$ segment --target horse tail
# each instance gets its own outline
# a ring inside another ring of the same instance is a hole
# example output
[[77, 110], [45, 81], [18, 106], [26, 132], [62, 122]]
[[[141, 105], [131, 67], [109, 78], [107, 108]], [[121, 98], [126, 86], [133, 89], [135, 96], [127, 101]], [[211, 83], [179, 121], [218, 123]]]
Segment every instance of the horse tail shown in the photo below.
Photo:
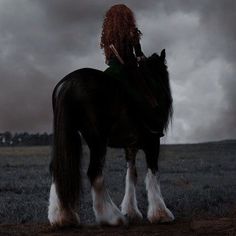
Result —
[[54, 113], [56, 99], [56, 95], [58, 94], [60, 89], [59, 89], [66, 80], [68, 80], [68, 78], [70, 77], [66, 76], [58, 82], [55, 87], [52, 94], [52, 103], [53, 111]]
[[82, 151], [82, 144], [80, 135], [76, 127], [75, 119], [73, 115], [73, 111], [68, 91], [70, 87], [70, 82], [65, 82], [61, 87], [59, 93], [54, 88], [53, 99], [54, 112], [53, 125], [53, 143], [52, 158], [50, 166], [50, 170], [52, 175], [53, 181], [56, 186], [56, 190], [62, 207], [73, 207], [79, 198], [80, 189], [81, 183], [80, 171]]

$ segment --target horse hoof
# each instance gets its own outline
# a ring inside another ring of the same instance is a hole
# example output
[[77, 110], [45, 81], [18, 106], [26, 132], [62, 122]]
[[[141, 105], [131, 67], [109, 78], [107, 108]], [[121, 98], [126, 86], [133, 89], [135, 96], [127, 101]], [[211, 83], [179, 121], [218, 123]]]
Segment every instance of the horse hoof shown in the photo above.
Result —
[[62, 213], [59, 215], [57, 215], [57, 217], [49, 219], [51, 226], [57, 228], [73, 226], [78, 226], [80, 224], [80, 220], [78, 214], [74, 212], [72, 213]]
[[96, 221], [101, 225], [116, 226], [125, 225], [127, 224], [127, 220], [126, 220], [125, 216], [122, 215], [122, 216], [111, 217], [110, 219], [101, 219]]
[[166, 222], [171, 222], [175, 220], [175, 218], [172, 212], [167, 208], [163, 215], [162, 217], [161, 215], [161, 222], [166, 223], [164, 222], [168, 223]]
[[143, 218], [142, 213], [138, 210], [140, 209], [126, 209], [122, 208], [122, 211], [121, 211], [123, 215], [125, 215], [128, 219], [130, 223], [140, 222]]
[[167, 208], [165, 209], [159, 209], [154, 211], [154, 210], [148, 212], [148, 220], [152, 223], [157, 223], [162, 222], [160, 223], [165, 223], [174, 221], [175, 218], [171, 211]]

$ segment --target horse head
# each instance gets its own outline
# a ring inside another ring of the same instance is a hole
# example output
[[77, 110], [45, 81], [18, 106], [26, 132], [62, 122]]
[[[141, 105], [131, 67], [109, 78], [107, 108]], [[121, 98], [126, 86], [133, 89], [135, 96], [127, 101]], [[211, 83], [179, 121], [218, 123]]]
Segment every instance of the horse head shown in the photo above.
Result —
[[163, 71], [167, 70], [166, 57], [166, 53], [164, 48], [161, 52], [160, 57], [157, 53], [153, 53], [147, 60], [148, 65], [155, 70], [161, 71], [165, 70]]

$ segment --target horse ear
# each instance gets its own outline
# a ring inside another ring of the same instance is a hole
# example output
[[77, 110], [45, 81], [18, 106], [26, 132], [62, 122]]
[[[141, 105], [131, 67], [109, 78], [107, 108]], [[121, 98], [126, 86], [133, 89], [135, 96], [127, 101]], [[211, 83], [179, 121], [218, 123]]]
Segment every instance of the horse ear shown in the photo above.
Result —
[[165, 60], [166, 54], [165, 50], [164, 48], [161, 52], [161, 55], [160, 56], [163, 61]]

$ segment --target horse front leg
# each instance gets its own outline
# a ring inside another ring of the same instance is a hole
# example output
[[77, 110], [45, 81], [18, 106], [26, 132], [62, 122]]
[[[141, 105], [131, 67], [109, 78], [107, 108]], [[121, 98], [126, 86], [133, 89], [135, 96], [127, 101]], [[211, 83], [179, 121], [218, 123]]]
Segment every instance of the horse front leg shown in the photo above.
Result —
[[138, 208], [136, 196], [136, 192], [137, 174], [135, 163], [135, 160], [138, 149], [136, 148], [126, 148], [125, 151], [126, 155], [127, 167], [126, 179], [125, 188], [125, 194], [123, 200], [121, 204], [121, 210], [122, 214], [127, 215], [130, 220], [133, 221], [139, 220], [143, 218], [141, 213], [139, 209]]
[[151, 223], [164, 222], [170, 222], [174, 220], [174, 216], [171, 211], [167, 208], [161, 193], [159, 177], [158, 168], [158, 160], [160, 144], [160, 139], [156, 140], [156, 138], [149, 141], [147, 145], [145, 145], [144, 151], [146, 155], [146, 160], [148, 169], [145, 180], [146, 187], [148, 200], [148, 210], [147, 215], [148, 219]]
[[99, 224], [111, 225], [115, 226], [116, 225], [124, 224], [126, 222], [125, 218], [117, 207], [112, 200], [105, 186], [104, 179], [102, 172], [103, 167], [105, 158], [106, 148], [105, 146], [98, 146], [90, 148], [90, 162], [88, 170], [88, 176], [90, 180], [92, 188], [91, 189], [93, 204], [93, 209], [95, 214], [96, 220]]

